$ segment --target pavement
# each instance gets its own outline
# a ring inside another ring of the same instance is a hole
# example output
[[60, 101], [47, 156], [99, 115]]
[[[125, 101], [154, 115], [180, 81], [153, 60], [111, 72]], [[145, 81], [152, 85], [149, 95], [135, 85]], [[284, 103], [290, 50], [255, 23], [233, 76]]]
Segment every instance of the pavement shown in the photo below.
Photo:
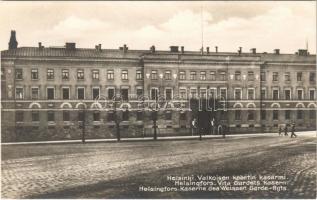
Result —
[[[13, 142], [1, 143], [1, 145], [18, 145], [39, 144], [71, 144], [82, 143], [82, 140], [56, 140], [54, 141], [44, 141], [22, 142]], [[229, 134], [224, 137], [229, 138], [260, 137], [270, 137], [275, 136], [279, 133], [249, 133], [247, 134]], [[159, 141], [174, 140], [195, 140], [199, 139], [199, 135], [194, 135], [196, 136], [171, 136], [157, 137], [158, 142]], [[121, 138], [120, 142], [139, 141], [153, 141], [153, 137], [141, 137], [137, 138]], [[117, 138], [113, 138], [109, 139], [85, 139], [86, 144], [87, 143], [108, 142], [117, 142]], [[306, 136], [317, 136], [317, 132], [315, 131], [306, 131], [304, 132], [296, 132], [297, 135]], [[212, 139], [223, 138], [223, 136], [221, 135], [202, 135], [202, 139]]]

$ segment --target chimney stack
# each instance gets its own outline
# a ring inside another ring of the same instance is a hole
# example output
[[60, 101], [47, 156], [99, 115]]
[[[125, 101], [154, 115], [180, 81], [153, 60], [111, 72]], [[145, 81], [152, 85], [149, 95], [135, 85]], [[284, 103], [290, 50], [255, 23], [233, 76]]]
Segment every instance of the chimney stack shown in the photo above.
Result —
[[256, 54], [256, 48], [252, 48], [250, 49], [251, 53]]
[[66, 43], [65, 46], [67, 50], [75, 50], [76, 48], [76, 43]]
[[38, 46], [41, 51], [44, 47], [44, 45], [43, 47], [41, 41], [40, 43], [39, 41]]
[[16, 39], [16, 32], [17, 31], [13, 30], [12, 29], [10, 38], [9, 43], [9, 50], [12, 49], [17, 49], [18, 43]]
[[184, 46], [181, 46], [181, 53], [184, 54]]
[[215, 46], [215, 52], [218, 53], [218, 46]]
[[210, 52], [210, 47], [206, 47], [206, 51], [208, 55]]
[[242, 52], [242, 47], [239, 47], [238, 54], [239, 52], [239, 56]]
[[281, 54], [280, 53], [280, 49], [274, 49], [274, 53], [277, 55]]
[[170, 52], [179, 52], [179, 47], [177, 46], [170, 46]]
[[298, 55], [303, 56], [307, 56], [309, 54], [307, 50], [308, 49], [299, 49], [298, 51]]
[[155, 46], [153, 44], [150, 48], [151, 53], [155, 53]]
[[102, 50], [101, 45], [102, 44], [97, 44], [99, 45], [95, 45], [95, 49], [98, 51], [101, 51]]

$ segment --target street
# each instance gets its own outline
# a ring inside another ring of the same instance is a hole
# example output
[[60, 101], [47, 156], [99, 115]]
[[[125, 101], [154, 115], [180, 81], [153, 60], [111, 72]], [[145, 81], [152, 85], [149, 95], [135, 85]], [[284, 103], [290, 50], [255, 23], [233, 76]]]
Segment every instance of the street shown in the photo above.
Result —
[[[262, 134], [252, 137], [233, 137], [200, 140], [181, 140], [149, 141], [73, 144], [42, 144], [20, 145], [2, 145], [2, 187], [1, 192], [2, 198], [312, 198], [316, 198], [316, 132], [299, 133], [297, 138], [284, 137], [277, 134], [266, 135]], [[287, 191], [233, 191], [203, 192], [181, 192], [177, 191], [163, 192], [139, 192], [139, 186], [166, 186], [170, 184], [165, 178], [170, 175], [184, 176], [193, 174], [212, 175], [244, 175], [248, 174], [255, 175], [286, 175], [287, 183]]]

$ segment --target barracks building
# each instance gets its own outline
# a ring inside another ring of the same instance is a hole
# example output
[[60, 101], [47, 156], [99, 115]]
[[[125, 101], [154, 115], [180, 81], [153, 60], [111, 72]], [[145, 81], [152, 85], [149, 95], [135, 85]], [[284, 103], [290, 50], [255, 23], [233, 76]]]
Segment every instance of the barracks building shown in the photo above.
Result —
[[191, 135], [192, 121], [197, 115], [190, 103], [192, 99], [213, 98], [220, 106], [211, 109], [214, 128], [213, 135], [225, 129], [227, 134], [265, 132], [277, 131], [279, 126], [296, 123], [296, 130], [316, 130], [316, 55], [310, 55], [307, 49], [300, 49], [293, 54], [283, 54], [278, 48], [271, 52], [258, 53], [255, 48], [245, 52], [241, 47], [235, 52], [220, 52], [216, 46], [213, 50], [208, 47], [198, 51], [186, 51], [183, 46], [171, 46], [168, 51], [156, 50], [154, 45], [147, 50], [131, 50], [125, 45], [116, 49], [104, 49], [100, 44], [92, 48], [77, 48], [75, 43], [67, 43], [62, 47], [45, 47], [40, 43], [35, 47], [18, 47], [15, 30], [11, 32], [8, 50], [1, 51], [1, 137], [3, 142], [72, 139], [81, 139], [84, 128], [85, 138], [116, 138], [116, 128], [120, 128], [121, 137], [144, 137], [153, 136], [153, 122], [151, 115], [153, 109], [157, 109], [157, 136], [178, 135]]

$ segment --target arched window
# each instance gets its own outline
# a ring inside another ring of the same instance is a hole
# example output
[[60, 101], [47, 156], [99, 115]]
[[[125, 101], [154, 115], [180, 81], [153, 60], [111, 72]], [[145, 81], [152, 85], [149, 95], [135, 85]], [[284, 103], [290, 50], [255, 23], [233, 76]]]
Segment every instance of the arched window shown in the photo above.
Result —
[[255, 108], [254, 110], [255, 106], [254, 104], [249, 104], [247, 105], [248, 111], [248, 118], [247, 116], [248, 120], [254, 120], [255, 118]]
[[297, 119], [300, 119], [298, 120], [304, 119], [304, 114], [303, 109], [302, 111], [303, 105], [302, 104], [298, 104], [297, 109], [298, 107], [297, 114]]

